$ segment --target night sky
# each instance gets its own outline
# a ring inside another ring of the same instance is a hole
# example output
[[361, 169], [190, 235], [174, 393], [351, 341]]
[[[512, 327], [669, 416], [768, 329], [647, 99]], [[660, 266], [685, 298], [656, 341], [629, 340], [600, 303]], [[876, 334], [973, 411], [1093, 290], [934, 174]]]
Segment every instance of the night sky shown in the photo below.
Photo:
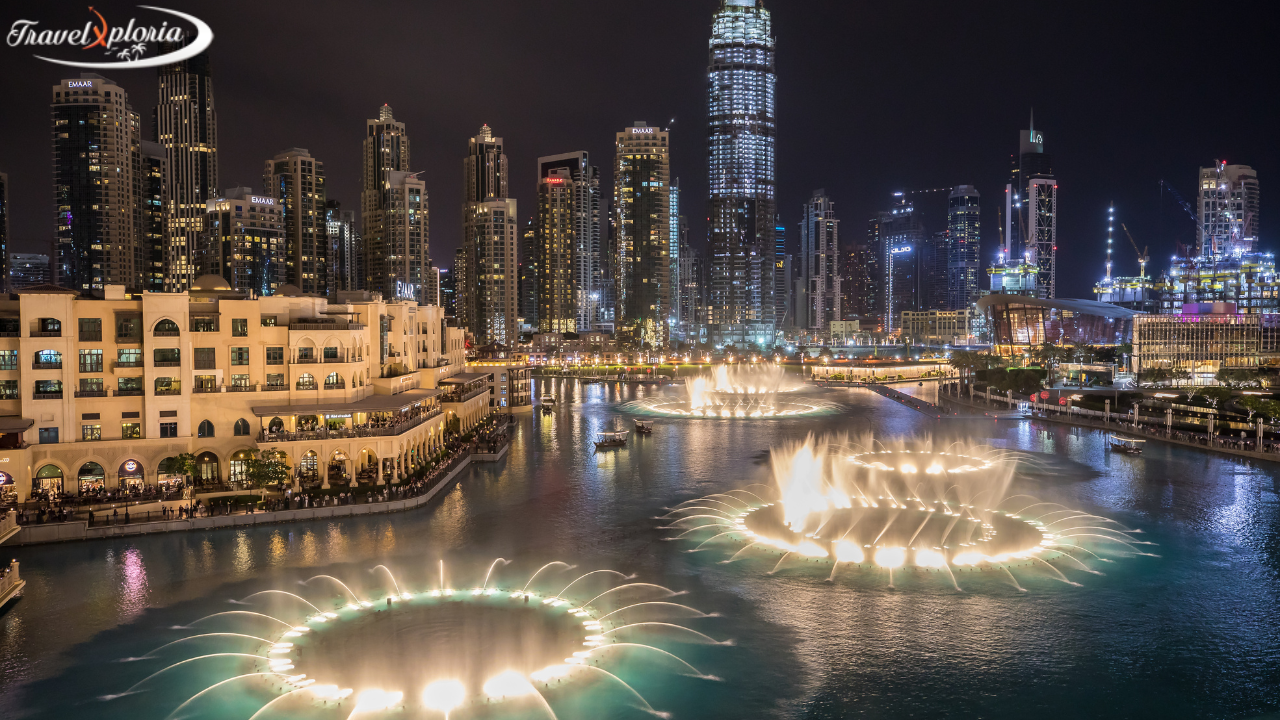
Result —
[[[768, 0], [777, 39], [778, 207], [794, 241], [802, 202], [819, 186], [834, 198], [845, 241], [865, 235], [867, 220], [894, 192], [974, 183], [983, 195], [984, 266], [995, 256], [997, 205], [1031, 107], [1059, 181], [1059, 297], [1087, 297], [1103, 270], [1106, 207], [1111, 200], [1141, 245], [1150, 244], [1156, 270], [1164, 268], [1176, 241], [1193, 242], [1194, 223], [1168, 199], [1160, 211], [1158, 180], [1165, 179], [1194, 203], [1197, 168], [1218, 158], [1255, 167], [1262, 187], [1262, 247], [1268, 250], [1280, 212], [1271, 178], [1277, 165], [1277, 75], [1268, 5], [1238, 2], [1193, 13], [1168, 3], [837, 2]], [[430, 194], [431, 253], [437, 265], [449, 267], [461, 233], [461, 172], [468, 139], [486, 122], [504, 139], [522, 222], [531, 215], [538, 156], [587, 149], [600, 167], [605, 196], [610, 195], [613, 133], [638, 120], [671, 128], [673, 161], [693, 242], [706, 246], [706, 47], [717, 0], [558, 0], [472, 3], [451, 2], [166, 2], [211, 24], [222, 189], [242, 184], [260, 190], [263, 162], [285, 147], [304, 147], [325, 164], [329, 196], [358, 211], [359, 163], [364, 124], [386, 102], [409, 127], [413, 169], [422, 171]], [[52, 85], [72, 71], [32, 58], [32, 49], [0, 47], [0, 168], [10, 175], [12, 251], [47, 252], [52, 230], [49, 106]], [[16, 18], [39, 19], [43, 26], [78, 27], [91, 18], [83, 2], [8, 3], [0, 15], [5, 33]], [[148, 138], [156, 92], [155, 70], [103, 72], [126, 88]], [[944, 193], [919, 196], [929, 231], [944, 228]], [[1122, 234], [1117, 234], [1116, 273], [1137, 274], [1136, 258]], [[127, 3], [94, 4], [113, 23], [145, 14]]]

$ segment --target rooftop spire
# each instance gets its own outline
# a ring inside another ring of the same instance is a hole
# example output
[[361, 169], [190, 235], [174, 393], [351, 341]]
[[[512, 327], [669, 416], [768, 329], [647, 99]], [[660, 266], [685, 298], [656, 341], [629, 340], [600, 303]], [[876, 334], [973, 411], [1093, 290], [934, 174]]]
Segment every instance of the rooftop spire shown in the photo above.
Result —
[[384, 104], [379, 111], [379, 120], [383, 121], [390, 120], [394, 120], [392, 110], [389, 104]]

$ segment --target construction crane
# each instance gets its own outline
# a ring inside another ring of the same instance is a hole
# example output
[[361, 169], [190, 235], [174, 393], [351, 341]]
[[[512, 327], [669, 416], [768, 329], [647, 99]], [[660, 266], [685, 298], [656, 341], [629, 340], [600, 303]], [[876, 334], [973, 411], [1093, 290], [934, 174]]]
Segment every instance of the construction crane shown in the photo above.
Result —
[[1123, 222], [1122, 221], [1121, 225], [1130, 241], [1133, 248], [1138, 256], [1138, 260], [1140, 264], [1140, 278], [1145, 279], [1145, 267], [1149, 259], [1149, 246], [1145, 246], [1142, 251], [1139, 251], [1135, 241]]
[[[1200, 235], [1204, 231], [1200, 223], [1200, 219], [1193, 208], [1174, 187], [1162, 179], [1159, 182], [1161, 190], [1161, 195], [1167, 191], [1174, 199], [1177, 203], [1195, 223], [1197, 244], [1199, 243]], [[1179, 255], [1184, 256], [1190, 255], [1188, 250], [1182, 243], [1176, 242]]]

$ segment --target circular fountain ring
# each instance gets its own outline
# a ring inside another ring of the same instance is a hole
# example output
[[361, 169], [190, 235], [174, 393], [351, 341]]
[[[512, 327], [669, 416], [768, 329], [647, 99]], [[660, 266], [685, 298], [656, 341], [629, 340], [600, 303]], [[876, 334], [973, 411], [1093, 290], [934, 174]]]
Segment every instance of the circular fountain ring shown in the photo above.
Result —
[[534, 694], [540, 689], [562, 686], [576, 677], [576, 666], [585, 664], [591, 648], [609, 644], [592, 613], [563, 599], [519, 591], [472, 589], [397, 594], [378, 602], [354, 601], [331, 612], [318, 612], [307, 617], [304, 623], [283, 633], [269, 651], [269, 670], [287, 675], [286, 690], [309, 688], [313, 706], [352, 702], [366, 710], [418, 707], [446, 711], [476, 703], [490, 703]]

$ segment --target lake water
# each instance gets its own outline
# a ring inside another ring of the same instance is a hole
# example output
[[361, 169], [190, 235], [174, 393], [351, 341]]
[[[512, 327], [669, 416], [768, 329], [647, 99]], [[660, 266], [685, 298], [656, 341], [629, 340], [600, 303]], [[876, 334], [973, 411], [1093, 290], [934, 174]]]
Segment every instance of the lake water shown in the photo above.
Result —
[[[552, 390], [562, 399], [554, 414], [519, 418], [507, 459], [465, 471], [460, 482], [428, 508], [406, 513], [343, 520], [11, 549], [29, 583], [24, 597], [0, 618], [0, 717], [122, 717], [120, 707], [100, 697], [122, 692], [159, 667], [148, 661], [122, 662], [184, 635], [174, 629], [202, 616], [240, 607], [229, 602], [272, 587], [299, 592], [298, 582], [322, 573], [342, 578], [358, 590], [385, 581], [369, 568], [384, 563], [406, 587], [434, 588], [441, 562], [459, 587], [477, 583], [495, 556], [514, 561], [494, 573], [523, 579], [547, 561], [562, 560], [586, 569], [611, 568], [684, 592], [679, 601], [717, 616], [690, 625], [732, 645], [688, 646], [685, 658], [720, 681], [638, 670], [636, 686], [654, 707], [678, 718], [1071, 718], [1260, 717], [1280, 710], [1280, 465], [1253, 464], [1150, 442], [1141, 458], [1110, 454], [1100, 432], [1028, 421], [933, 420], [862, 389], [830, 389], [819, 394], [844, 408], [838, 414], [772, 420], [658, 419], [651, 437], [633, 437], [627, 448], [593, 453], [593, 432], [630, 419], [628, 404], [662, 389], [556, 381]], [[882, 436], [912, 435], [976, 441], [1035, 454], [1035, 470], [1018, 476], [1015, 490], [1088, 510], [1141, 530], [1159, 557], [1128, 557], [1106, 566], [1104, 576], [1075, 573], [1076, 588], [1033, 573], [1019, 579], [1026, 593], [994, 575], [961, 582], [964, 591], [910, 574], [893, 588], [873, 572], [825, 582], [826, 573], [797, 568], [766, 575], [772, 564], [753, 560], [722, 564], [723, 552], [690, 553], [655, 519], [677, 502], [766, 480], [769, 448], [817, 432], [869, 432]], [[645, 717], [623, 701], [581, 716], [564, 709], [560, 717]], [[128, 717], [165, 718], [174, 706], [135, 704]], [[193, 710], [184, 717], [250, 717], [228, 706]]]

